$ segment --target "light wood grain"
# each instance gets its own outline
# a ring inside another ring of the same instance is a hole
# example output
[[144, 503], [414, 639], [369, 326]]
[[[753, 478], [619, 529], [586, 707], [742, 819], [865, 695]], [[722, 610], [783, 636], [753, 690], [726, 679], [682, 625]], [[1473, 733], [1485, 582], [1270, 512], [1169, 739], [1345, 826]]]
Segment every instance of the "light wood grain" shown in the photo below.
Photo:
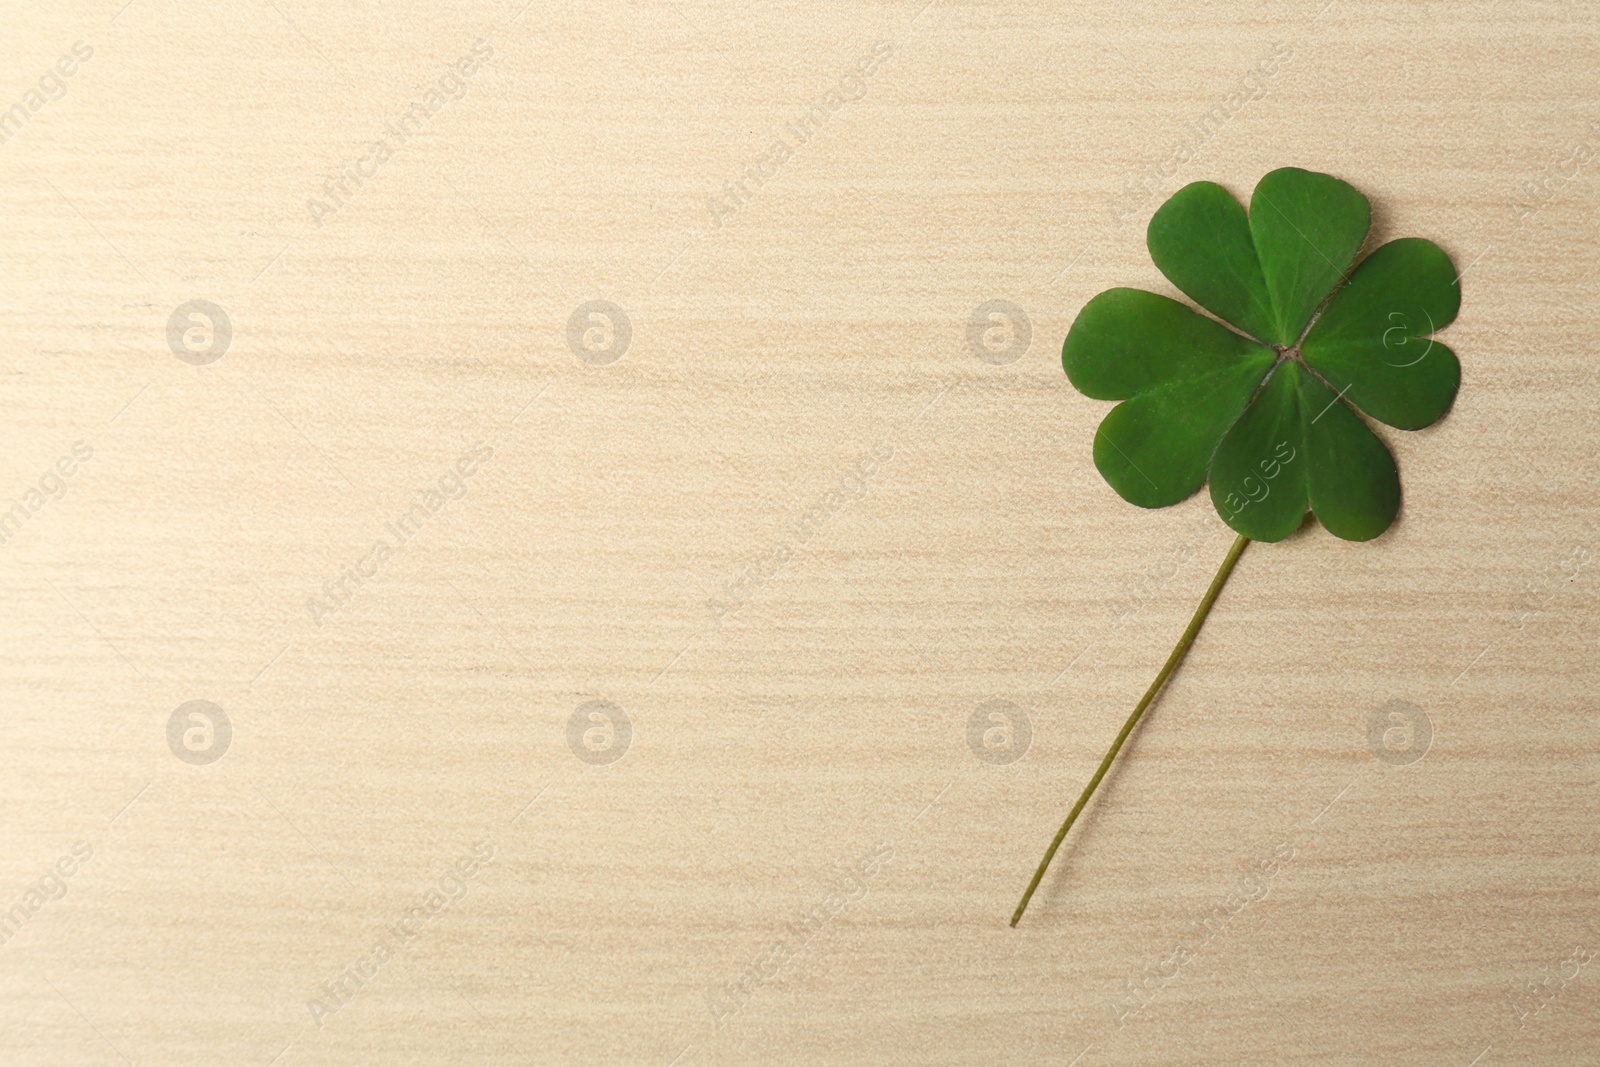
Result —
[[[0, 334], [4, 368], [0, 508], [64, 484], [0, 546], [6, 601], [1, 667], [0, 905], [23, 916], [0, 950], [0, 1061], [10, 1064], [1300, 1064], [1578, 1064], [1600, 1055], [1596, 858], [1597, 306], [1600, 19], [1575, 3], [838, 4], [105, 2], [7, 6], [0, 43], [0, 108], [22, 103], [26, 121], [0, 148]], [[1376, 543], [1346, 544], [1315, 528], [1247, 551], [1197, 645], [1051, 871], [1020, 930], [1005, 923], [1046, 841], [1177, 636], [1231, 538], [1202, 497], [1157, 513], [1123, 504], [1092, 470], [1089, 441], [1106, 407], [1071, 390], [1058, 347], [1082, 303], [1113, 284], [1173, 293], [1143, 248], [1148, 214], [1182, 182], [1209, 177], [1244, 197], [1266, 170], [1290, 164], [1341, 174], [1373, 199], [1375, 242], [1409, 234], [1437, 240], [1465, 271], [1463, 313], [1444, 336], [1465, 367], [1454, 411], [1426, 432], [1385, 432], [1403, 471], [1402, 519]], [[223, 308], [233, 332], [222, 358], [197, 367], [168, 347], [168, 317], [197, 298]], [[168, 747], [168, 720], [192, 699], [223, 708], [233, 735], [220, 761], [194, 766]], [[1434, 731], [1425, 757], [1403, 766], [1374, 757], [1368, 722], [1392, 700], [1419, 706]], [[568, 316], [595, 299], [624, 309], [632, 337], [621, 359], [598, 366], [568, 346]], [[992, 764], [968, 747], [969, 718], [992, 700], [1024, 710], [1032, 736], [1023, 759]], [[593, 764], [568, 747], [569, 720], [596, 700], [625, 712], [632, 735], [622, 759]], [[1032, 340], [1014, 363], [978, 359], [968, 317], [994, 299], [1025, 310]], [[475, 449], [462, 490], [380, 561], [372, 546]], [[440, 80], [464, 93], [386, 134]], [[68, 79], [40, 81], [79, 41], [93, 50]], [[332, 202], [323, 181], [362, 159], [366, 175]], [[323, 585], [368, 569], [337, 609]]]

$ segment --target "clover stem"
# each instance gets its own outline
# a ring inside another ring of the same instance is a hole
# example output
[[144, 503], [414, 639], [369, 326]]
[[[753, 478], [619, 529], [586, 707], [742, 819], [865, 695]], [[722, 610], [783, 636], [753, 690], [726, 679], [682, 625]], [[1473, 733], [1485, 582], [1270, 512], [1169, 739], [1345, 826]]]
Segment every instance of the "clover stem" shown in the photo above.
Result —
[[1102, 780], [1124, 744], [1144, 714], [1188, 651], [1244, 549], [1251, 540], [1240, 534], [1231, 547], [1195, 612], [1189, 624], [1159, 673], [1127, 720], [1045, 853], [1010, 921], [1010, 927], [1016, 927], [1051, 862], [1075, 821]]

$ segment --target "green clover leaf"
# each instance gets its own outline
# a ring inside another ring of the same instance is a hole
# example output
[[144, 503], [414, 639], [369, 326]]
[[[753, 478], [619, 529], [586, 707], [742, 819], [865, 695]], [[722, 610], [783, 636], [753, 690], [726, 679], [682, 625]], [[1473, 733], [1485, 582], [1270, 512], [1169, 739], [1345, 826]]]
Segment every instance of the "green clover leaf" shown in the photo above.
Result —
[[1265, 175], [1255, 189], [1248, 214], [1220, 185], [1195, 181], [1174, 194], [1152, 217], [1146, 238], [1152, 259], [1167, 279], [1216, 319], [1164, 296], [1123, 287], [1098, 294], [1079, 312], [1063, 345], [1063, 365], [1072, 384], [1090, 398], [1119, 402], [1101, 422], [1092, 445], [1095, 465], [1119, 496], [1144, 508], [1168, 507], [1190, 496], [1208, 481], [1215, 509], [1238, 535], [1174, 650], [1127, 720], [1046, 851], [1010, 920], [1015, 928], [1061, 844], [1139, 722], [1188, 651], [1250, 540], [1281, 541], [1299, 528], [1308, 509], [1337, 537], [1364, 542], [1385, 532], [1399, 511], [1400, 485], [1394, 458], [1358, 412], [1403, 431], [1429, 426], [1447, 411], [1460, 383], [1456, 355], [1429, 336], [1450, 324], [1460, 308], [1459, 279], [1446, 253], [1425, 239], [1400, 239], [1380, 247], [1352, 269], [1370, 225], [1370, 204], [1354, 187], [1328, 175], [1286, 167]]
[[1090, 398], [1121, 401], [1102, 422], [1093, 441], [1095, 466], [1119, 496], [1144, 508], [1165, 507], [1187, 498], [1209, 480], [1213, 502], [1228, 526], [1252, 540], [1280, 541], [1298, 528], [1308, 507], [1331, 533], [1349, 540], [1368, 540], [1388, 529], [1398, 511], [1401, 489], [1393, 456], [1358, 413], [1405, 431], [1429, 426], [1447, 411], [1459, 384], [1459, 363], [1449, 348], [1428, 336], [1452, 322], [1461, 302], [1457, 275], [1447, 255], [1433, 243], [1415, 238], [1390, 241], [1350, 270], [1370, 227], [1370, 204], [1354, 187], [1328, 175], [1286, 167], [1265, 175], [1254, 190], [1249, 213], [1219, 184], [1198, 181], [1179, 190], [1152, 216], [1146, 237], [1152, 259], [1169, 281], [1217, 319], [1157, 294], [1121, 288], [1100, 293], [1081, 310], [1063, 345], [1063, 365], [1072, 384]]

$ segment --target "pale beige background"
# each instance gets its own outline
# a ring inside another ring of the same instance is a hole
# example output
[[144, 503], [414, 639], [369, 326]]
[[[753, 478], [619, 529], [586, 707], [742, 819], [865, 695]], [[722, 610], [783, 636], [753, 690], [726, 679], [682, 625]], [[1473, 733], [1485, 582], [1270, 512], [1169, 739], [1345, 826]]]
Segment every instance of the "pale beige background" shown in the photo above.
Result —
[[[0, 949], [0, 1060], [7, 1064], [1456, 1064], [1585, 1063], [1600, 1051], [1599, 913], [1596, 897], [1596, 394], [1600, 13], [1590, 4], [1116, 3], [471, 3], [137, 0], [61, 5], [17, 2], [3, 8], [0, 108], [17, 103], [78, 40], [94, 54], [0, 151], [0, 506], [11, 507], [79, 440], [94, 453], [0, 551], [4, 590], [0, 909], [16, 907], [77, 841], [94, 854]], [[1445, 335], [1465, 367], [1454, 411], [1427, 432], [1390, 433], [1406, 491], [1401, 520], [1376, 543], [1348, 545], [1315, 528], [1246, 553], [1198, 645], [1015, 932], [1004, 924], [1045, 842], [1184, 624], [1230, 539], [1202, 497], [1154, 514], [1121, 503], [1091, 469], [1089, 441], [1107, 407], [1071, 391], [1058, 364], [1060, 339], [1083, 302], [1112, 284], [1172, 291], [1148, 261], [1142, 227], [1161, 198], [1202, 176], [1245, 196], [1263, 172], [1288, 163], [1338, 173], [1373, 197], [1376, 240], [1426, 235], [1465, 269], [1463, 313]], [[306, 204], [480, 38], [494, 50], [467, 88], [318, 226]], [[306, 607], [476, 441], [494, 449], [457, 499], [319, 627]], [[319, 1027], [309, 1006], [479, 840], [495, 850], [466, 891]], [[847, 103], [719, 228], [706, 204], [879, 43], [891, 45], [861, 98]], [[1277, 44], [1293, 55], [1179, 169], [1126, 196]], [[168, 716], [194, 698], [219, 704], [235, 731], [221, 761], [193, 767], [167, 747]], [[221, 360], [194, 367], [168, 349], [168, 316], [192, 298], [222, 306], [234, 332]], [[608, 367], [577, 359], [564, 333], [572, 310], [597, 298], [625, 309], [633, 339]], [[1372, 755], [1368, 720], [1396, 699], [1422, 707], [1435, 733], [1422, 761], [1397, 767]], [[568, 718], [593, 699], [624, 709], [633, 741], [619, 762], [592, 766], [568, 748]], [[989, 299], [1018, 304], [1033, 327], [1024, 358], [1001, 366], [976, 358], [966, 322]], [[1025, 710], [1033, 738], [1020, 762], [989, 764], [968, 747], [968, 718], [993, 699]], [[893, 857], [781, 967], [767, 952], [880, 843]], [[893, 455], [803, 546], [789, 530], [875, 447]], [[1284, 854], [1261, 900], [1230, 904], [1252, 867]], [[709, 605], [756, 566], [719, 626]]]

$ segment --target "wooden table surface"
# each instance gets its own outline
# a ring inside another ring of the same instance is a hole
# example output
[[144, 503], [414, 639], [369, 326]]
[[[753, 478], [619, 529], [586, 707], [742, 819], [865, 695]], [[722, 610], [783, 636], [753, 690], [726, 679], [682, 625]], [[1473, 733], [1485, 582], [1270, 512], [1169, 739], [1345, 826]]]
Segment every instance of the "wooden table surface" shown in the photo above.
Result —
[[[713, 1064], [1579, 1064], [1600, 1056], [1596, 465], [1600, 8], [1578, 3], [775, 3], [100, 0], [60, 5], [14, 2], [0, 41], [0, 331], [4, 626], [0, 655], [0, 1063], [24, 1065]], [[1108, 406], [1075, 393], [1058, 362], [1064, 332], [1091, 295], [1120, 284], [1170, 293], [1142, 239], [1149, 214], [1181, 184], [1206, 177], [1245, 197], [1263, 173], [1288, 164], [1339, 174], [1373, 199], [1373, 240], [1427, 236], [1464, 271], [1462, 315], [1442, 336], [1464, 365], [1458, 402], [1432, 429], [1383, 433], [1402, 467], [1402, 516], [1374, 543], [1346, 544], [1316, 527], [1246, 552], [1199, 641], [1013, 931], [1006, 921], [1046, 842], [1172, 645], [1232, 539], [1203, 495], [1156, 513], [1121, 502], [1093, 470], [1089, 443]]]

